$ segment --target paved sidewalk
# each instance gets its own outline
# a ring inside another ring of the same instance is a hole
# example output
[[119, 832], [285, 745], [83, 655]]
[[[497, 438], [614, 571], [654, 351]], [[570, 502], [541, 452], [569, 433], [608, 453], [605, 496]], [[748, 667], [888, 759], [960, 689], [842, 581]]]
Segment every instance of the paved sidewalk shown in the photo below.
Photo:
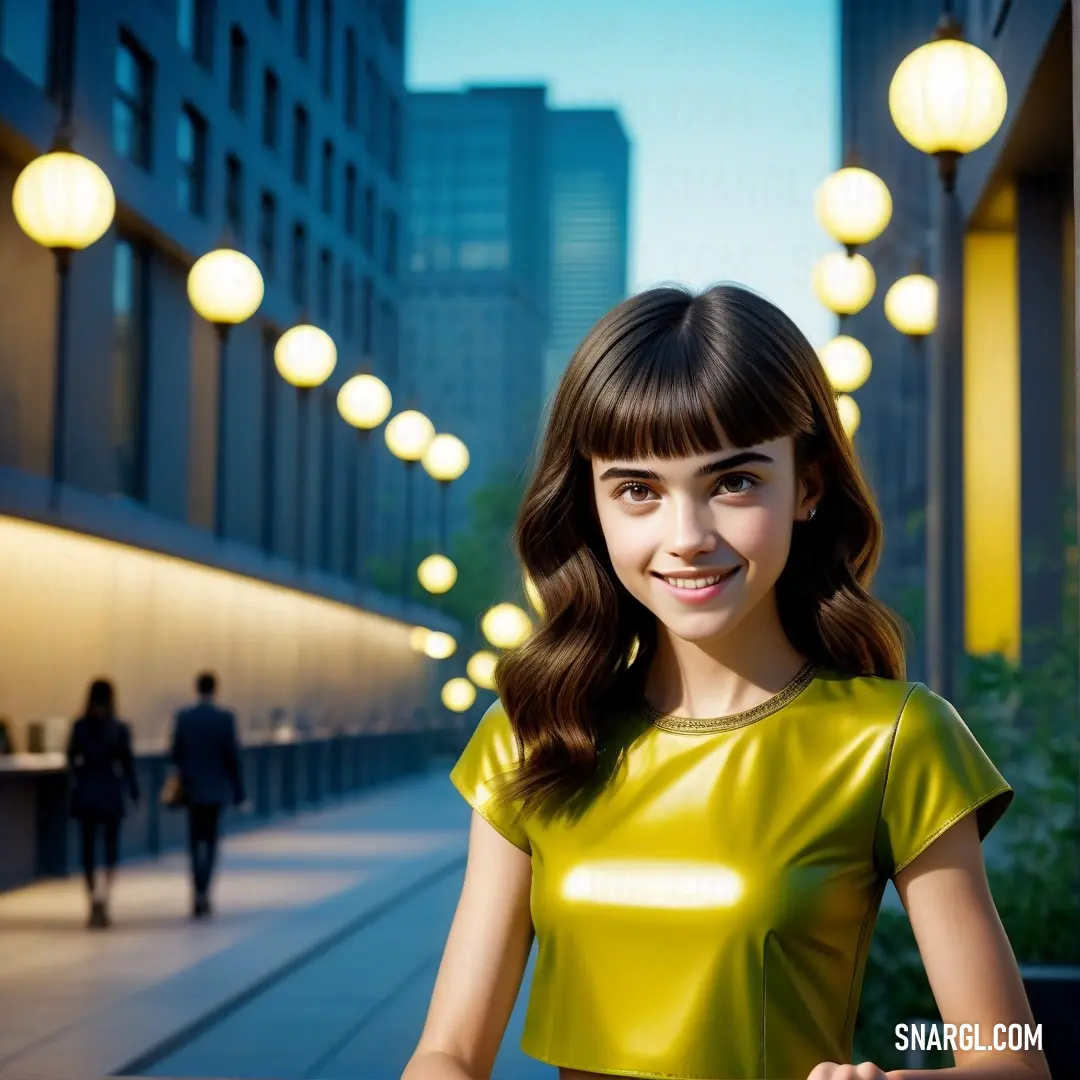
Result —
[[[146, 1069], [223, 1028], [229, 1015], [240, 1016], [270, 996], [273, 986], [290, 985], [290, 973], [308, 972], [346, 943], [356, 958], [382, 934], [356, 934], [369, 922], [373, 927], [411, 899], [410, 918], [396, 921], [397, 941], [407, 943], [414, 968], [434, 970], [460, 885], [467, 845], [469, 810], [447, 780], [450, 765], [370, 791], [345, 804], [224, 839], [212, 922], [191, 923], [185, 861], [180, 855], [122, 866], [113, 901], [114, 928], [104, 933], [87, 932], [82, 881], [78, 877], [38, 884], [0, 896], [0, 1078], [75, 1080]], [[355, 973], [367, 1008], [396, 989], [368, 965]], [[302, 1036], [309, 1018], [294, 1012], [287, 1032], [264, 1030], [267, 1051]], [[360, 1030], [355, 999], [348, 1006], [349, 1026], [315, 1051], [315, 1062], [330, 1063], [337, 1041]], [[302, 1075], [275, 1055], [265, 1061], [262, 1076]], [[210, 1071], [188, 1075], [229, 1075], [230, 1062], [222, 1061]], [[340, 982], [338, 996], [350, 993], [348, 981]], [[249, 1027], [242, 1042], [259, 1037]]]

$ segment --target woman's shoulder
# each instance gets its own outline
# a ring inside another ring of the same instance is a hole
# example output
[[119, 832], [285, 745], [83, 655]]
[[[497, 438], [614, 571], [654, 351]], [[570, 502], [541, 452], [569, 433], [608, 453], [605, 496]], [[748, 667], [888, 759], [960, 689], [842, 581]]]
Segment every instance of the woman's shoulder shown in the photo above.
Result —
[[936, 697], [923, 683], [911, 680], [844, 672], [829, 668], [820, 668], [813, 683], [816, 693], [810, 696], [809, 703], [824, 708], [843, 708], [853, 710], [865, 719], [874, 718], [893, 723], [898, 720], [902, 712], [913, 704], [925, 707], [928, 697]]

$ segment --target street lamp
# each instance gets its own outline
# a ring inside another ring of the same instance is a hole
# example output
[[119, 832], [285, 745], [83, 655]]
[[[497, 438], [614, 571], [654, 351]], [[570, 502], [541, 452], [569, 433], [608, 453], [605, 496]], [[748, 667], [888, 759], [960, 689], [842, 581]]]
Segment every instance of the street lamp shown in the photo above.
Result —
[[523, 584], [526, 597], [530, 605], [539, 617], [543, 618], [544, 612], [543, 604], [538, 591], [534, 583], [528, 573], [523, 573]]
[[195, 262], [188, 274], [187, 289], [189, 300], [197, 314], [215, 326], [219, 341], [214, 523], [214, 534], [220, 538], [224, 530], [226, 457], [225, 450], [226, 415], [226, 353], [228, 334], [232, 326], [245, 322], [258, 310], [264, 295], [263, 278], [257, 266], [248, 256], [232, 248], [222, 247], [204, 255]]
[[392, 454], [404, 463], [406, 472], [405, 485], [405, 513], [404, 536], [401, 570], [401, 594], [403, 601], [408, 596], [411, 547], [413, 476], [415, 464], [420, 461], [435, 435], [434, 427], [429, 419], [418, 411], [409, 409], [395, 415], [386, 425], [384, 436], [386, 443]]
[[507, 649], [518, 646], [528, 638], [532, 628], [531, 621], [526, 613], [516, 605], [509, 603], [500, 603], [489, 609], [481, 619], [481, 629], [486, 639], [496, 648]]
[[430, 631], [424, 640], [422, 650], [431, 659], [446, 659], [453, 655], [457, 647], [457, 642], [450, 634], [440, 631]]
[[54, 511], [58, 508], [60, 490], [65, 478], [65, 416], [68, 344], [69, 272], [72, 253], [88, 247], [102, 237], [111, 224], [115, 213], [115, 196], [108, 178], [97, 165], [73, 151], [67, 133], [61, 133], [51, 151], [35, 159], [22, 170], [15, 182], [12, 195], [13, 212], [18, 224], [30, 239], [53, 252], [57, 274], [57, 301], [50, 506]]
[[913, 338], [922, 338], [934, 332], [937, 324], [938, 302], [938, 290], [936, 282], [926, 275], [917, 273], [905, 276], [894, 283], [887, 292], [884, 301], [885, 315], [893, 327], [906, 336]]
[[418, 565], [417, 576], [420, 583], [428, 592], [439, 595], [445, 593], [451, 589], [457, 580], [457, 569], [453, 561], [443, 554], [436, 553], [428, 556]]
[[852, 392], [862, 387], [869, 377], [872, 365], [871, 356], [866, 346], [854, 338], [846, 335], [837, 335], [818, 350], [819, 357], [832, 386], [837, 392]]
[[962, 39], [962, 27], [946, 5], [931, 42], [914, 50], [899, 64], [889, 86], [889, 109], [898, 131], [912, 146], [937, 159], [940, 188], [936, 211], [936, 264], [933, 275], [939, 291], [938, 324], [931, 340], [928, 383], [926, 549], [927, 578], [925, 620], [929, 684], [940, 695], [951, 698], [955, 673], [953, 659], [963, 641], [964, 575], [963, 527], [963, 342], [962, 338], [963, 222], [955, 187], [959, 157], [984, 145], [998, 131], [1007, 109], [1007, 89], [999, 68], [985, 52]]
[[459, 478], [468, 468], [470, 457], [467, 447], [461, 440], [452, 434], [442, 433], [436, 435], [429, 444], [422, 458], [423, 467], [440, 485], [440, 550], [445, 553], [449, 552], [448, 533], [448, 496], [450, 484]]
[[853, 254], [857, 247], [874, 239], [885, 229], [892, 215], [892, 200], [887, 186], [876, 174], [860, 167], [846, 166], [829, 175], [815, 190], [814, 206], [817, 219], [828, 234], [846, 247], [848, 254]]
[[480, 650], [473, 654], [467, 662], [466, 671], [469, 679], [479, 687], [489, 690], [495, 690], [496, 686], [494, 678], [495, 669], [498, 659], [496, 654], [488, 650]]
[[837, 395], [836, 403], [843, 429], [849, 438], [853, 437], [861, 422], [861, 411], [855, 400], [847, 394], [842, 393]]
[[389, 414], [392, 404], [391, 392], [382, 380], [366, 371], [349, 378], [341, 387], [337, 396], [338, 411], [345, 421], [357, 431], [359, 443], [358, 453], [353, 456], [353, 472], [347, 529], [350, 566], [354, 566], [358, 584], [363, 584], [364, 577], [362, 547], [358, 517], [358, 507], [362, 500], [362, 477], [368, 460], [371, 431], [383, 422]]
[[849, 255], [845, 252], [832, 252], [822, 257], [815, 265], [812, 272], [812, 286], [819, 301], [842, 319], [861, 311], [869, 303], [876, 289], [876, 276], [870, 261], [860, 254]]
[[298, 570], [303, 568], [305, 556], [306, 495], [308, 426], [311, 390], [325, 383], [336, 367], [337, 351], [332, 338], [324, 331], [310, 324], [302, 323], [289, 329], [279, 338], [274, 351], [275, 366], [284, 379], [297, 389], [298, 419], [298, 450], [296, 506], [296, 562]]
[[477, 695], [475, 686], [467, 679], [458, 677], [451, 679], [444, 684], [441, 691], [441, 699], [445, 707], [455, 712], [464, 712], [474, 704]]

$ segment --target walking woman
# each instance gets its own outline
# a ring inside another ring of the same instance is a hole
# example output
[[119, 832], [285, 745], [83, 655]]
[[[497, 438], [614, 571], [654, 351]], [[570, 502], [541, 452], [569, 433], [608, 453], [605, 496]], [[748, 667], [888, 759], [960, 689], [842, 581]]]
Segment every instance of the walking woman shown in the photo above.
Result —
[[[116, 717], [114, 691], [111, 683], [102, 679], [91, 683], [84, 713], [73, 725], [67, 751], [67, 757], [72, 778], [71, 813], [79, 822], [81, 829], [82, 862], [90, 908], [88, 925], [95, 929], [105, 928], [110, 924], [108, 907], [118, 856], [120, 824], [125, 812], [125, 790], [137, 807], [140, 799], [140, 790], [135, 770], [130, 727]], [[99, 836], [103, 847], [103, 874], [97, 873], [97, 851]]]
[[634, 1077], [698, 1080], [753, 1077], [881, 1080], [877, 1065], [850, 1063], [865, 961], [884, 889], [892, 880], [907, 911], [942, 1019], [984, 1033], [956, 1048], [957, 1073], [985, 1080], [1030, 1080], [1048, 1075], [1041, 1051], [985, 1050], [997, 1025], [1033, 1023], [1021, 977], [988, 888], [980, 843], [1006, 810], [1014, 793], [950, 703], [905, 675], [903, 623], [868, 590], [883, 544], [881, 520], [818, 356], [792, 320], [744, 287], [722, 285], [698, 294], [668, 286], [633, 296], [604, 317], [580, 345], [560, 382], [517, 524], [517, 551], [544, 609], [540, 627], [497, 665], [498, 700], [483, 717], [449, 777], [474, 811], [464, 881], [422, 1034], [404, 1080], [487, 1080], [536, 939], [538, 948], [521, 1049], [571, 1080]]

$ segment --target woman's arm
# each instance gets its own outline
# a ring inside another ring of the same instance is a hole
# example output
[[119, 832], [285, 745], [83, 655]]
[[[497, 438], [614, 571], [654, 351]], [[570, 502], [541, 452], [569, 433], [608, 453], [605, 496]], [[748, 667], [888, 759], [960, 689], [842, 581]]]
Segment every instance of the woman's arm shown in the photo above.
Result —
[[[951, 1025], [978, 1024], [980, 1044], [992, 1044], [995, 1024], [1035, 1025], [1018, 965], [994, 904], [987, 880], [975, 814], [965, 816], [895, 876], [895, 885], [907, 912], [942, 1020]], [[977, 1075], [980, 1080], [1050, 1080], [1043, 1051], [955, 1049], [956, 1067], [942, 1070], [899, 1070], [886, 1074], [892, 1080]]]
[[488, 1080], [522, 981], [534, 935], [530, 911], [531, 857], [504, 837], [477, 811], [472, 811], [468, 859], [462, 891], [445, 946], [423, 1032], [400, 1080]]

